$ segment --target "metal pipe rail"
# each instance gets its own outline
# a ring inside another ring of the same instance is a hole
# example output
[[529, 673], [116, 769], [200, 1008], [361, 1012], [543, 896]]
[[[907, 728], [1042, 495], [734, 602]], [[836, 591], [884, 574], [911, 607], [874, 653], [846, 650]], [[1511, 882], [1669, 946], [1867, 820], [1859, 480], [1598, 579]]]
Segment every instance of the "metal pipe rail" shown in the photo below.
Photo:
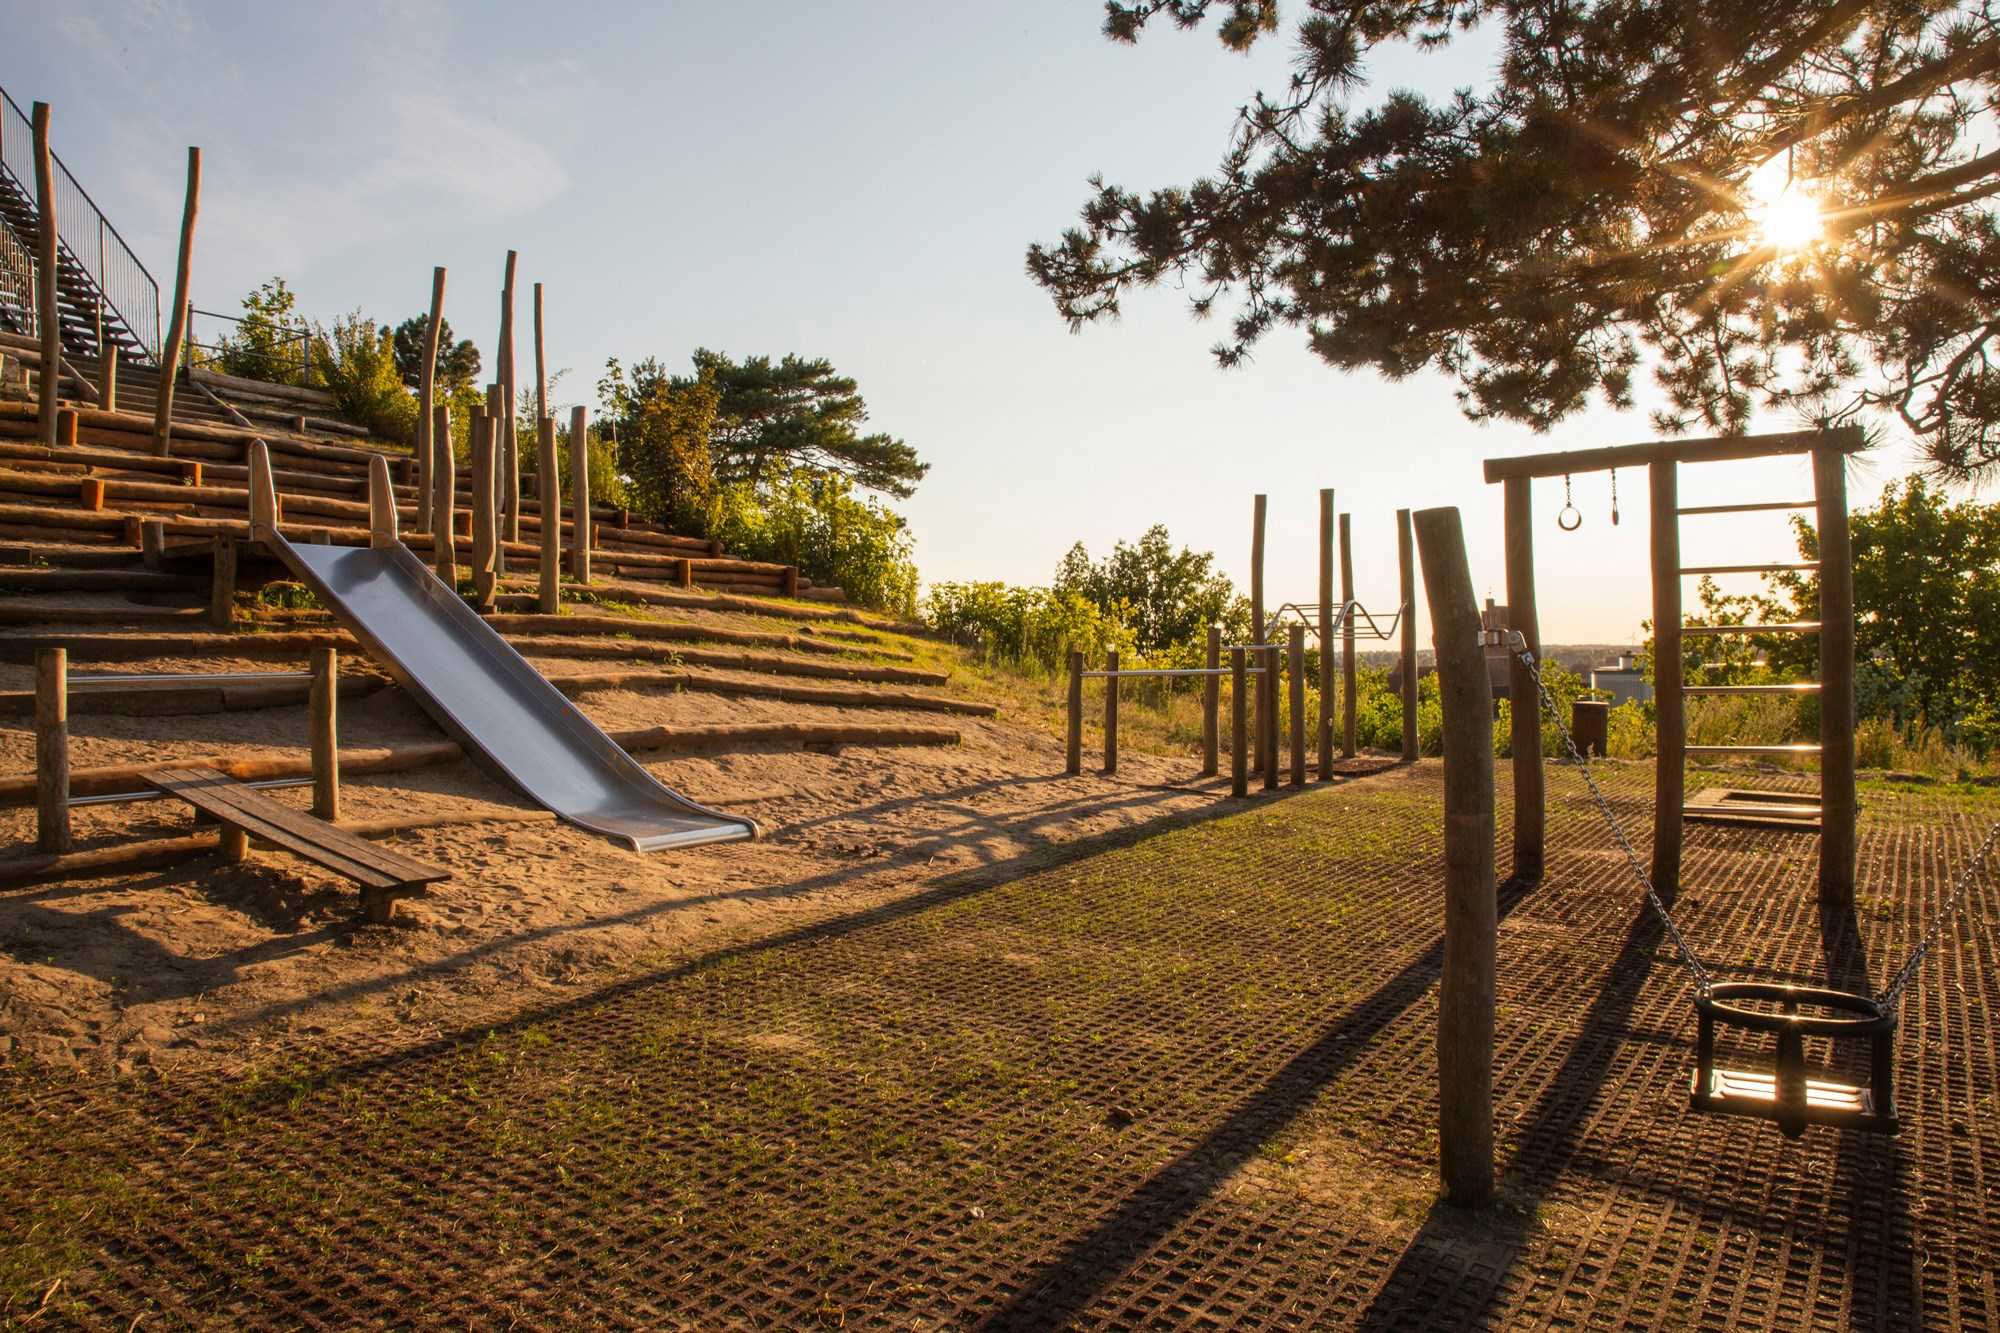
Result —
[[1182, 669], [1143, 669], [1089, 670], [1082, 673], [1083, 678], [1167, 678], [1225, 676], [1231, 674], [1229, 669], [1186, 668]]
[[[71, 808], [114, 804], [141, 803], [170, 798], [168, 793], [151, 789], [126, 792], [102, 793], [84, 796], [71, 797], [68, 802]], [[311, 776], [299, 777], [268, 779], [245, 782], [237, 785], [262, 790], [313, 786], [314, 780]]]
[[70, 689], [99, 687], [104, 688], [152, 684], [253, 684], [312, 680], [312, 673], [307, 671], [281, 672], [161, 673], [111, 673], [71, 674], [68, 679]]

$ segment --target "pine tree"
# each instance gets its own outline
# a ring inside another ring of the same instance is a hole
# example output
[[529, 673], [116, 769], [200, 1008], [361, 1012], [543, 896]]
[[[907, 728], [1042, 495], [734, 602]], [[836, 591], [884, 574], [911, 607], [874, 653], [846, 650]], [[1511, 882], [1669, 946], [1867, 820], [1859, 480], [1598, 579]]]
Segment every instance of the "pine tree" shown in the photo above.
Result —
[[[1096, 178], [1079, 227], [1029, 251], [1028, 268], [1074, 327], [1114, 313], [1132, 286], [1185, 285], [1197, 316], [1231, 300], [1234, 324], [1215, 354], [1233, 365], [1274, 325], [1294, 325], [1330, 365], [1404, 376], [1431, 367], [1455, 377], [1466, 413], [1547, 427], [1597, 398], [1630, 407], [1635, 373], [1647, 360], [1667, 396], [1657, 429], [1740, 431], [1758, 407], [1825, 424], [1890, 416], [1919, 439], [1938, 474], [1957, 481], [2000, 470], [2000, 232], [1990, 202], [2000, 191], [2000, 153], [1980, 142], [2000, 71], [2000, 21], [1990, 0], [1706, 0], [1306, 0], [1290, 85], [1245, 107], [1217, 172], [1186, 187], [1135, 193]], [[1479, 24], [1501, 28], [1505, 53], [1491, 82], [1438, 101], [1399, 91], [1364, 109], [1352, 104], [1371, 50], [1397, 41], [1442, 48]], [[1279, 30], [1276, 0], [1110, 0], [1105, 33], [1134, 42], [1157, 16], [1191, 29], [1218, 15], [1222, 44], [1241, 51]]]

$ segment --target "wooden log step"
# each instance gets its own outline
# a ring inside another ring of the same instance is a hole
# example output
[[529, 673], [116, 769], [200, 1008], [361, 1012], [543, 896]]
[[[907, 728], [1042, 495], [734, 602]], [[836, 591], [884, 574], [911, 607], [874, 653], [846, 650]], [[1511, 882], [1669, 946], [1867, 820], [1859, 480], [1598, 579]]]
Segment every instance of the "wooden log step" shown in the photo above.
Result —
[[297, 403], [330, 411], [337, 410], [338, 401], [326, 390], [280, 384], [201, 368], [190, 368], [188, 375], [191, 380], [223, 392], [239, 392]]
[[[958, 745], [961, 733], [949, 728], [846, 724], [758, 723], [716, 726], [635, 728], [608, 732], [612, 740], [628, 751], [688, 755], [721, 753], [747, 748], [929, 747]], [[388, 748], [341, 751], [340, 766], [343, 777], [396, 772], [449, 763], [463, 757], [457, 742], [438, 741]], [[180, 761], [177, 766], [211, 768], [239, 782], [311, 776], [310, 758], [306, 755], [247, 758], [216, 755]], [[72, 768], [70, 789], [75, 797], [140, 790], [144, 785], [143, 773], [159, 765], [157, 761]], [[0, 807], [27, 804], [35, 800], [35, 773], [0, 774]]]
[[569, 697], [605, 690], [682, 690], [735, 697], [756, 698], [848, 708], [867, 708], [936, 712], [985, 717], [996, 715], [997, 705], [910, 692], [784, 684], [765, 681], [748, 681], [696, 672], [650, 671], [608, 671], [548, 676], [549, 681]]
[[206, 592], [210, 584], [208, 577], [159, 572], [143, 569], [104, 570], [48, 568], [0, 569], [0, 589], [31, 592], [64, 591], [95, 591]]
[[0, 601], [0, 626], [31, 625], [136, 625], [203, 620], [207, 614], [207, 605], [185, 607], [115, 606], [59, 607], [27, 601]]
[[509, 635], [509, 643], [526, 656], [586, 660], [657, 661], [730, 670], [761, 672], [806, 678], [916, 685], [943, 685], [949, 680], [946, 673], [913, 668], [797, 658], [682, 646], [666, 648], [637, 643]]
[[673, 622], [586, 615], [498, 614], [487, 617], [488, 623], [504, 634], [624, 636], [643, 640], [728, 643], [748, 647], [771, 647], [797, 652], [846, 656], [853, 651], [843, 646], [798, 636], [729, 629]]

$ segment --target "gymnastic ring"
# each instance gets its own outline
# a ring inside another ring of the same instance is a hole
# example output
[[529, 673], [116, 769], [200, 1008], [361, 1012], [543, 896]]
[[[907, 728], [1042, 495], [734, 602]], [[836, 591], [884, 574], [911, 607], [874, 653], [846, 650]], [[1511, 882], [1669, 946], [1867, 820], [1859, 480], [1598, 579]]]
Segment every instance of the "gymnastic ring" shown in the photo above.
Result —
[[1575, 531], [1580, 527], [1583, 520], [1579, 511], [1572, 505], [1566, 505], [1564, 509], [1559, 513], [1557, 521], [1559, 528], [1567, 533]]

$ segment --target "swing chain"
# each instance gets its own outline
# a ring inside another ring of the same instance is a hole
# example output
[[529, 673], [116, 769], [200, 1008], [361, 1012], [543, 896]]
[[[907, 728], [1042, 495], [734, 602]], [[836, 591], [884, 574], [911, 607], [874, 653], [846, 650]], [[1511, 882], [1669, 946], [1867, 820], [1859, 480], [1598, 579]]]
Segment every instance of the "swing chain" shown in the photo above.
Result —
[[1563, 761], [1574, 765], [1581, 774], [1598, 809], [1615, 836], [1635, 877], [1644, 889], [1647, 900], [1662, 922], [1682, 961], [1694, 978], [1697, 996], [1707, 996], [1712, 984], [1708, 969], [1683, 936], [1669, 910], [1657, 893], [1648, 873], [1593, 775], [1589, 762], [1578, 748], [1543, 678], [1535, 658], [1525, 647], [1525, 637], [1518, 631], [1507, 631], [1519, 659], [1533, 679], [1542, 704], [1562, 739], [1567, 756]]
[[1880, 997], [1880, 1002], [1885, 1010], [1894, 1010], [1924, 960], [1940, 938], [1945, 924], [1955, 916], [1964, 894], [1976, 878], [2000, 836], [2000, 822], [1996, 822], [1990, 829], [1926, 931]]

